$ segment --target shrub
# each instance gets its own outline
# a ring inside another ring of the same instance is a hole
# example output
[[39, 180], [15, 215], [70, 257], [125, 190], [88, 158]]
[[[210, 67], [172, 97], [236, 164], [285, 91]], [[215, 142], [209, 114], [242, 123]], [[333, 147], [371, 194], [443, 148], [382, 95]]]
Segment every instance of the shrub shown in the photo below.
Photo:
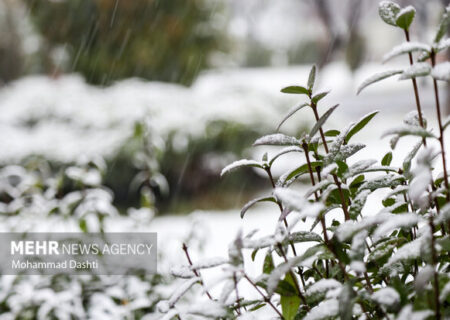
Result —
[[[310, 132], [299, 138], [278, 133], [263, 136], [255, 141], [254, 146], [283, 146], [280, 151], [272, 155], [264, 154], [261, 160], [240, 160], [224, 168], [222, 175], [243, 167], [251, 167], [266, 173], [273, 187], [271, 194], [252, 200], [240, 211], [243, 219], [252, 206], [261, 202], [273, 203], [279, 210], [279, 219], [274, 223], [274, 233], [258, 239], [254, 232], [244, 235], [239, 233], [229, 246], [228, 258], [192, 261], [187, 247], [183, 246], [188, 263], [172, 269], [172, 275], [187, 279], [168, 299], [157, 304], [163, 319], [187, 319], [196, 315], [217, 319], [252, 319], [251, 314], [262, 306], [281, 319], [441, 319], [449, 317], [450, 290], [449, 267], [450, 198], [444, 142], [444, 131], [448, 124], [441, 119], [438, 80], [450, 81], [450, 62], [436, 64], [436, 55], [450, 46], [450, 41], [445, 36], [450, 8], [444, 13], [440, 27], [431, 45], [409, 41], [409, 28], [415, 16], [415, 9], [410, 6], [403, 8], [390, 1], [381, 1], [379, 8], [380, 17], [387, 23], [404, 31], [407, 42], [393, 49], [384, 59], [404, 54], [408, 55], [411, 66], [404, 69], [385, 71], [366, 80], [357, 91], [361, 92], [368, 85], [394, 75], [412, 82], [418, 110], [407, 115], [403, 125], [385, 132], [383, 136], [392, 136], [391, 145], [392, 151], [383, 156], [380, 163], [371, 159], [354, 162], [348, 159], [366, 146], [352, 141], [353, 136], [363, 129], [378, 112], [372, 112], [341, 130], [324, 130], [324, 124], [338, 106], [329, 107], [321, 116], [318, 107], [328, 92], [315, 92], [316, 68], [312, 68], [306, 85], [285, 87], [282, 92], [304, 96], [307, 101], [289, 112], [280, 125], [296, 112], [313, 111], [316, 121]], [[416, 81], [418, 77], [430, 77], [434, 88], [439, 131], [435, 133], [429, 129], [421, 111], [420, 97]], [[271, 172], [272, 166], [282, 155], [294, 152], [303, 153], [305, 161], [275, 180]], [[400, 167], [390, 166], [398, 141], [406, 136], [418, 141]], [[222, 267], [220, 282], [223, 286], [220, 296], [210, 294], [211, 285], [205, 285], [200, 272], [213, 267]], [[385, 196], [380, 204], [382, 208], [378, 213], [368, 216], [362, 214], [362, 210], [372, 193], [383, 190]], [[201, 285], [207, 304], [203, 301], [184, 307], [177, 302], [195, 285]], [[256, 255], [264, 254], [264, 262], [258, 277], [250, 277], [243, 255], [250, 252], [253, 261]], [[301, 176], [309, 177], [311, 185], [304, 194], [292, 187]], [[244, 284], [251, 286], [260, 299], [249, 299], [241, 289]], [[442, 160], [443, 173], [436, 173], [435, 163]], [[416, 52], [420, 53], [415, 62], [412, 55]]]
[[[90, 0], [51, 1], [46, 0], [27, 0], [35, 24], [45, 40], [44, 49], [45, 56], [52, 56], [55, 48], [64, 46], [70, 58], [66, 67], [70, 70], [82, 73], [88, 82], [96, 84], [109, 84], [115, 80], [133, 76], [149, 79], [190, 84], [201, 70], [207, 67], [209, 55], [220, 47], [224, 39], [218, 29], [212, 22], [214, 9], [204, 1], [191, 0], [187, 1], [174, 0], [166, 1], [154, 0], [136, 1]], [[47, 72], [54, 73], [58, 65], [54, 66], [47, 57]]]

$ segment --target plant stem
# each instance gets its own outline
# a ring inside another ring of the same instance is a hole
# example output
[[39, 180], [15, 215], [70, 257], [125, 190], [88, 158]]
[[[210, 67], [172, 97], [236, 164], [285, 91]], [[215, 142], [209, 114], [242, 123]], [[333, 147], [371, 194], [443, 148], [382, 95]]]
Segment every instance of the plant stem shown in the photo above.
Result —
[[270, 300], [270, 298], [265, 295], [250, 278], [245, 274], [244, 273], [244, 278], [251, 284], [262, 297], [265, 302], [269, 304], [272, 308], [279, 316], [280, 318], [284, 320], [284, 318], [282, 314], [281, 313]]
[[[194, 265], [193, 264], [189, 254], [188, 248], [186, 244], [184, 243], [183, 242], [182, 248], [185, 253], [187, 259], [190, 266]], [[206, 294], [210, 300], [213, 300], [212, 296], [210, 294], [206, 288], [204, 288]], [[201, 278], [200, 273], [195, 269], [193, 269], [193, 271], [196, 276]], [[204, 284], [202, 280], [201, 281], [201, 282], [204, 287]]]
[[[421, 104], [419, 96], [418, 88], [416, 78], [413, 77], [411, 80], [413, 85], [415, 98], [419, 121], [420, 126], [425, 129], [421, 108]], [[412, 54], [410, 51], [408, 54], [409, 58], [409, 62], [411, 66], [414, 64]], [[411, 41], [410, 40], [409, 31], [405, 29], [404, 31], [407, 42]], [[422, 138], [422, 139], [424, 146], [427, 146], [425, 137]]]
[[[302, 145], [303, 150], [304, 150], [308, 168], [309, 173], [311, 182], [312, 185], [315, 186], [315, 181], [309, 155], [309, 150], [308, 145], [305, 141]], [[329, 241], [326, 229], [326, 222], [324, 217], [322, 216], [320, 219], [324, 236], [324, 240], [327, 245], [329, 244]], [[319, 198], [317, 192], [314, 192], [314, 194], [316, 202], [318, 202]]]
[[[332, 175], [333, 177], [336, 185], [337, 185], [340, 198], [341, 199], [342, 207], [344, 214], [345, 220], [350, 220], [350, 217], [348, 211], [346, 200], [343, 193], [338, 177], [334, 174]], [[319, 128], [320, 135], [326, 152], [327, 154], [329, 151], [325, 136], [322, 128]], [[318, 121], [320, 117], [317, 111], [317, 106], [315, 103], [311, 102], [311, 106], [313, 110], [316, 121]]]
[[[273, 189], [275, 189], [276, 186], [272, 175], [270, 167], [269, 168], [265, 168], [265, 170], [267, 173]], [[297, 256], [296, 250], [293, 242], [291, 241], [289, 241], [289, 243], [293, 252], [294, 256]], [[283, 214], [283, 207], [281, 203], [277, 200], [277, 202], [276, 202], [280, 210], [280, 214]], [[289, 235], [290, 233], [288, 229], [289, 226], [286, 218], [284, 218], [283, 221]]]
[[239, 294], [238, 289], [238, 285], [235, 271], [233, 274], [233, 279], [235, 288], [236, 298], [237, 309], [236, 310], [239, 316], [241, 313], [240, 308], [241, 310]]
[[[310, 159], [309, 156], [309, 150], [308, 145], [305, 141], [302, 145], [303, 150], [304, 150], [308, 168], [309, 173], [311, 182], [312, 185], [315, 186], [315, 181]], [[322, 228], [323, 231], [325, 244], [328, 246], [329, 244], [329, 240], [326, 228], [326, 221], [324, 216], [323, 215], [320, 217], [320, 221]], [[328, 264], [328, 260], [325, 260], [326, 268], [326, 278], [328, 278], [329, 269]], [[319, 198], [317, 192], [314, 192], [314, 194], [316, 202], [318, 202]]]
[[441, 318], [440, 308], [439, 291], [439, 283], [438, 272], [436, 271], [437, 265], [437, 257], [435, 245], [435, 239], [434, 232], [435, 234], [434, 220], [432, 215], [430, 215], [429, 219], [429, 223], [431, 234], [431, 250], [432, 262], [434, 274], [433, 280], [434, 284], [434, 294], [435, 314], [435, 318], [436, 320], [440, 320]]
[[[435, 95], [436, 111], [438, 120], [439, 130], [440, 135], [439, 136], [439, 140], [441, 148], [441, 153], [443, 166], [444, 176], [444, 181], [446, 189], [446, 197], [447, 201], [450, 201], [449, 186], [448, 178], [447, 173], [447, 168], [445, 154], [444, 135], [444, 131], [442, 123], [442, 119], [441, 115], [439, 95], [438, 89], [437, 80], [433, 78], [434, 94]], [[431, 56], [431, 61], [433, 68], [436, 63], [436, 54], [432, 49]]]
[[[289, 273], [292, 278], [294, 285], [298, 293], [298, 295], [302, 301], [306, 308], [307, 307], [309, 310], [309, 307], [304, 296], [301, 292], [299, 284], [295, 275], [292, 271], [293, 270], [289, 270]], [[288, 262], [287, 256], [286, 255], [281, 244], [278, 244], [278, 248], [280, 251], [282, 255], [282, 256], [286, 263]]]

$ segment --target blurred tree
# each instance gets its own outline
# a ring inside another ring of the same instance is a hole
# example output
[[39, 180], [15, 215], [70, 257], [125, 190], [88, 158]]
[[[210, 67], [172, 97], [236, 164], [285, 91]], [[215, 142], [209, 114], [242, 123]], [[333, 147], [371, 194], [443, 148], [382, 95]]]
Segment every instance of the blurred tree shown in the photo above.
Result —
[[[50, 56], [53, 49], [64, 47], [69, 56], [67, 67], [70, 71], [81, 72], [89, 82], [97, 84], [107, 84], [118, 79], [135, 76], [151, 80], [157, 80], [190, 84], [201, 70], [207, 67], [209, 54], [222, 47], [223, 39], [220, 29], [214, 25], [217, 6], [211, 7], [211, 1], [199, 0], [141, 0], [137, 1], [119, 0], [26, 0], [31, 12], [34, 23], [45, 39], [46, 54]], [[47, 71], [54, 72], [57, 65], [47, 66]]]

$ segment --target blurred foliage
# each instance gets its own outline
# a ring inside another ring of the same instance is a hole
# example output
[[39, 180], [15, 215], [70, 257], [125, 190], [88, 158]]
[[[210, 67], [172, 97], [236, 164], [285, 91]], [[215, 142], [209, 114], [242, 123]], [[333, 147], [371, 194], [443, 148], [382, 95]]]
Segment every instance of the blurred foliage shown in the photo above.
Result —
[[[199, 72], [208, 66], [208, 55], [219, 49], [223, 42], [222, 32], [213, 25], [218, 8], [203, 0], [149, 0], [131, 1], [109, 0], [73, 0], [67, 1], [25, 0], [30, 9], [34, 24], [45, 39], [44, 52], [49, 57], [56, 48], [64, 48], [69, 55], [67, 66], [70, 70], [82, 73], [91, 84], [107, 84], [117, 79], [134, 76], [152, 80], [158, 80], [190, 84]], [[47, 72], [58, 72], [57, 67], [51, 64], [46, 66]]]

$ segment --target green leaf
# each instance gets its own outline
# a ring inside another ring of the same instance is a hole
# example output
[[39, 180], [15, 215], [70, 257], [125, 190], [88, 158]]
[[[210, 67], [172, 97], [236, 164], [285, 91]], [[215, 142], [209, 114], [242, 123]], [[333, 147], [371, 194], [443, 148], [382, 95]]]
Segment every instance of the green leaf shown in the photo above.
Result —
[[397, 14], [396, 21], [396, 25], [405, 30], [408, 30], [415, 16], [416, 11], [414, 7], [410, 6], [407, 6], [409, 7], [404, 8]]
[[387, 152], [383, 158], [382, 157], [381, 164], [385, 166], [389, 166], [391, 162], [393, 157], [392, 152], [388, 152], [388, 154]]
[[87, 223], [85, 219], [83, 218], [82, 217], [79, 221], [79, 226], [81, 231], [85, 233], [88, 232], [87, 227]]
[[[279, 178], [277, 185], [283, 186], [281, 185], [283, 185], [287, 182], [300, 176], [308, 172], [308, 164], [304, 164], [292, 170]], [[324, 164], [320, 161], [314, 161], [316, 162], [311, 162], [311, 166], [314, 171], [317, 167], [320, 167]]]
[[313, 65], [309, 74], [308, 81], [308, 86], [309, 92], [312, 92], [312, 88], [313, 89], [316, 77], [316, 67], [317, 66]]
[[370, 121], [379, 111], [375, 111], [366, 115], [359, 120], [350, 130], [347, 135], [345, 139], [345, 144], [347, 144], [353, 135], [354, 135], [364, 128]]
[[379, 5], [379, 14], [381, 18], [384, 22], [393, 26], [397, 26], [396, 23], [396, 18], [398, 13], [400, 12], [401, 8], [399, 5], [391, 1], [381, 1]]
[[309, 134], [309, 138], [311, 139], [319, 130], [324, 124], [332, 113], [339, 105], [335, 105], [327, 110], [319, 119], [311, 130]]
[[333, 130], [327, 130], [324, 134], [325, 136], [330, 137], [334, 137], [339, 135], [340, 133], [340, 131], [339, 130], [335, 130], [331, 129]]
[[439, 27], [434, 39], [434, 43], [438, 43], [446, 34], [448, 29], [448, 25], [450, 24], [450, 12], [449, 14], [450, 7], [447, 7], [441, 19]]
[[251, 256], [252, 261], [255, 261], [256, 255], [258, 253], [259, 249], [258, 248], [254, 250], [253, 249]]
[[353, 308], [355, 301], [355, 297], [356, 295], [354, 291], [350, 282], [347, 282], [343, 287], [341, 292], [339, 296], [339, 315], [341, 320], [351, 320], [353, 315]]
[[403, 70], [396, 69], [398, 70], [395, 70], [386, 71], [379, 73], [375, 74], [368, 78], [359, 86], [357, 90], [357, 94], [358, 94], [364, 89], [368, 86], [372, 84], [380, 81], [395, 75], [403, 73]]
[[302, 94], [309, 95], [309, 93], [310, 93], [308, 89], [302, 86], [289, 86], [282, 89], [281, 88], [281, 92], [291, 94]]
[[279, 131], [280, 128], [284, 123], [286, 121], [293, 115], [298, 111], [307, 106], [310, 106], [306, 103], [296, 106], [292, 107], [288, 112], [283, 118], [282, 120], [277, 127], [277, 131]]
[[274, 197], [271, 196], [267, 197], [260, 197], [252, 200], [245, 204], [240, 213], [242, 219], [248, 210], [250, 208], [254, 205], [259, 202], [272, 202], [277, 203], [276, 199]]
[[[286, 296], [282, 295], [280, 299], [280, 300], [282, 311], [283, 316], [285, 320], [292, 320], [294, 319], [299, 307], [301, 302], [300, 299], [297, 294], [290, 296]], [[294, 286], [294, 281], [290, 273], [287, 273], [284, 280]]]
[[316, 104], [322, 99], [329, 94], [330, 91], [325, 91], [327, 92], [322, 92], [314, 95], [311, 99], [311, 102], [315, 104]]
[[263, 273], [268, 274], [270, 274], [273, 270], [275, 267], [273, 260], [272, 254], [270, 250], [268, 250], [264, 260], [263, 267]]

